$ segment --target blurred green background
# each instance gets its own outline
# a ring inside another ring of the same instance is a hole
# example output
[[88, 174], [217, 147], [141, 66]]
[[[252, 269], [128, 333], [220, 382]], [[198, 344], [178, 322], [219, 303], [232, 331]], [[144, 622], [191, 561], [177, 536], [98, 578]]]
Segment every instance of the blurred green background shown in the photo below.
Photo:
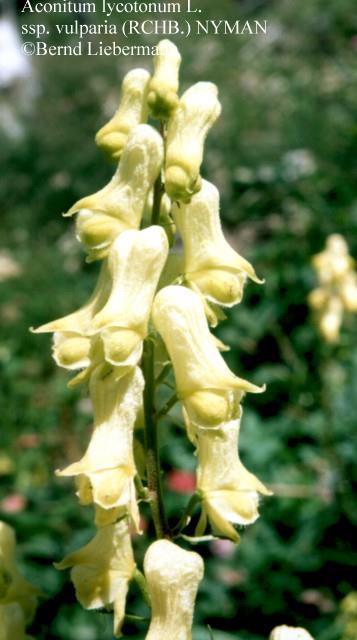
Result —
[[[241, 443], [242, 458], [247, 467], [275, 489], [275, 496], [262, 502], [260, 521], [243, 531], [239, 547], [220, 542], [198, 545], [206, 561], [205, 579], [200, 588], [195, 617], [194, 640], [209, 640], [209, 624], [215, 640], [264, 640], [276, 624], [304, 625], [317, 640], [337, 640], [343, 637], [339, 603], [353, 589], [352, 574], [357, 558], [353, 548], [353, 528], [357, 518], [352, 495], [353, 465], [356, 453], [352, 438], [357, 412], [357, 351], [353, 317], [346, 317], [338, 346], [328, 346], [320, 339], [305, 299], [316, 283], [309, 259], [322, 248], [328, 233], [343, 233], [353, 255], [357, 255], [356, 157], [357, 153], [357, 14], [354, 0], [220, 0], [200, 1], [206, 18], [268, 19], [268, 36], [210, 37], [176, 40], [182, 54], [182, 90], [200, 79], [217, 82], [224, 111], [208, 138], [202, 175], [220, 187], [222, 216], [230, 242], [253, 263], [266, 285], [248, 284], [243, 302], [229, 313], [217, 334], [232, 346], [226, 361], [240, 375], [267, 387], [266, 393], [245, 399]], [[89, 539], [93, 532], [91, 509], [78, 506], [72, 481], [53, 477], [55, 469], [77, 459], [89, 439], [91, 416], [86, 390], [67, 390], [68, 375], [55, 367], [50, 355], [50, 337], [31, 335], [28, 329], [76, 309], [86, 300], [96, 278], [97, 265], [85, 265], [82, 249], [73, 236], [73, 223], [60, 217], [76, 199], [105, 185], [113, 171], [93, 142], [95, 132], [115, 112], [122, 75], [133, 66], [151, 66], [148, 58], [77, 58], [45, 57], [29, 59], [29, 76], [0, 90], [0, 185], [1, 219], [0, 274], [1, 367], [0, 516], [16, 528], [19, 544], [19, 561], [25, 576], [41, 587], [43, 596], [30, 633], [39, 640], [110, 640], [112, 616], [80, 609], [67, 573], [57, 572], [51, 563]], [[196, 459], [180, 428], [167, 420], [160, 428], [169, 517], [177, 517], [186, 503]], [[127, 608], [130, 613], [148, 615], [133, 587]], [[125, 626], [125, 637], [144, 639], [146, 625]], [[147, 537], [135, 541], [138, 558], [143, 558]], [[154, 35], [145, 42], [156, 44]]]

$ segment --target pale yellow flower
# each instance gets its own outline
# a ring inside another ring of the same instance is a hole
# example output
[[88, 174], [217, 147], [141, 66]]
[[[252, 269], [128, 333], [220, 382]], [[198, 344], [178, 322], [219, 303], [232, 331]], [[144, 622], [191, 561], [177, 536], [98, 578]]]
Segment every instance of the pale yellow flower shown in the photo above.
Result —
[[192, 640], [192, 624], [195, 599], [199, 583], [203, 577], [203, 560], [197, 553], [184, 550], [168, 540], [159, 540], [150, 545], [146, 553], [144, 561], [144, 569], [152, 605], [152, 617], [146, 640]]
[[122, 83], [120, 101], [118, 108], [111, 120], [102, 127], [97, 133], [95, 139], [97, 145], [101, 148], [114, 160], [118, 161], [127, 142], [130, 134], [136, 126], [147, 121], [148, 114], [147, 99], [148, 84], [150, 79], [150, 74], [144, 69], [138, 68], [130, 71], [125, 75]]
[[229, 245], [222, 232], [219, 214], [219, 192], [213, 184], [203, 180], [200, 192], [194, 195], [188, 204], [173, 204], [173, 216], [183, 241], [184, 249], [184, 272], [187, 283], [192, 286], [196, 286], [209, 301], [230, 307], [240, 302], [243, 294], [243, 287], [248, 277], [257, 282], [261, 282], [256, 275], [252, 266]]
[[101, 259], [107, 255], [110, 245], [116, 237], [126, 229], [138, 229], [149, 192], [159, 173], [163, 162], [163, 140], [159, 133], [148, 124], [137, 125], [130, 135], [117, 170], [110, 182], [101, 190], [76, 202], [66, 215], [71, 215], [78, 213], [76, 225], [78, 239], [83, 243], [89, 254], [89, 260]]
[[201, 496], [203, 513], [201, 520], [202, 528], [205, 528], [206, 520], [208, 518], [215, 533], [238, 542], [240, 537], [231, 523], [242, 525], [252, 524], [258, 517], [258, 493], [265, 495], [271, 495], [270, 491], [251, 473], [244, 466], [239, 458], [238, 449], [238, 442], [240, 423], [239, 418], [222, 425], [217, 430], [196, 428], [197, 453], [198, 457], [197, 480], [197, 489]]
[[[133, 451], [133, 431], [138, 410], [141, 405], [144, 382], [141, 371], [138, 367], [125, 376], [117, 379], [115, 370], [108, 374], [101, 365], [93, 373], [90, 380], [90, 393], [93, 405], [94, 421], [94, 429], [88, 448], [81, 460], [70, 465], [56, 474], [63, 476], [82, 476], [79, 488], [80, 502], [85, 503], [92, 501], [103, 509], [111, 510], [109, 516], [115, 518], [118, 514], [114, 508], [121, 507], [129, 511], [137, 525], [138, 516], [134, 483], [136, 472]], [[97, 519], [100, 524], [107, 521], [100, 512]]]
[[269, 640], [313, 640], [312, 636], [304, 628], [298, 627], [293, 627], [282, 625], [273, 629], [269, 637]]
[[91, 609], [106, 607], [114, 610], [114, 633], [115, 637], [121, 637], [121, 629], [125, 613], [125, 607], [128, 585], [134, 574], [136, 567], [133, 555], [127, 520], [123, 519], [116, 523], [99, 529], [96, 535], [87, 545], [65, 557], [62, 561], [55, 565], [57, 569], [65, 569], [71, 567], [71, 579], [74, 584], [77, 598], [84, 608]]
[[154, 62], [155, 72], [149, 84], [148, 103], [153, 116], [159, 119], [165, 119], [169, 117], [177, 106], [179, 101], [177, 93], [179, 84], [179, 69], [181, 61], [181, 56], [176, 46], [170, 41], [166, 39], [159, 42], [157, 49], [157, 54], [154, 58]]
[[219, 116], [221, 109], [217, 96], [217, 87], [209, 82], [199, 82], [191, 87], [183, 94], [177, 107], [169, 121], [167, 132], [167, 145], [165, 165], [165, 185], [166, 191], [172, 200], [187, 202], [201, 187], [200, 169], [203, 157], [204, 142], [210, 128]]
[[339, 283], [345, 274], [349, 272], [353, 267], [354, 262], [348, 251], [348, 246], [343, 236], [339, 234], [331, 234], [326, 241], [326, 248], [321, 252], [313, 257], [312, 261], [315, 268], [318, 273], [321, 284], [325, 284], [329, 285], [333, 283]]
[[345, 310], [349, 312], [357, 312], [357, 274], [354, 270], [354, 259], [349, 255], [347, 243], [342, 235], [333, 234], [327, 238], [326, 247], [323, 251], [313, 257], [312, 262], [316, 270], [319, 282], [319, 286], [310, 292], [308, 299], [310, 305], [316, 313], [317, 321], [321, 334], [327, 342], [336, 343], [338, 340]]
[[108, 298], [110, 291], [111, 281], [106, 262], [103, 262], [100, 273], [94, 292], [88, 301], [78, 310], [70, 314], [45, 324], [33, 330], [34, 333], [54, 333], [53, 354], [54, 359], [58, 366], [71, 370], [89, 367], [92, 345], [92, 341], [89, 335], [91, 332], [93, 319], [96, 314], [104, 305]]
[[[81, 309], [64, 317], [41, 326], [35, 332], [54, 332], [53, 356], [57, 364], [70, 370], [87, 368], [89, 374], [92, 367], [104, 359], [110, 364], [121, 368], [123, 375], [139, 362], [142, 352], [142, 344], [147, 332], [152, 303], [161, 273], [168, 254], [168, 241], [164, 230], [157, 225], [143, 230], [126, 230], [115, 240], [110, 249], [108, 259], [102, 267], [98, 283], [91, 298]], [[82, 380], [84, 376], [79, 376], [78, 381]]]
[[199, 295], [187, 288], [178, 286], [169, 286], [160, 290], [155, 298], [153, 308], [153, 320], [156, 328], [163, 339], [172, 362], [174, 370], [178, 397], [183, 403], [189, 420], [195, 424], [209, 426], [218, 425], [236, 416], [239, 402], [244, 392], [260, 392], [264, 390], [233, 374], [220, 354], [209, 330], [203, 305]]
[[[24, 625], [31, 621], [37, 605], [37, 599], [39, 591], [20, 575], [16, 566], [16, 542], [14, 530], [4, 522], [0, 522], [0, 603], [1, 607], [6, 606], [1, 612], [5, 625], [8, 624], [10, 629], [12, 623], [10, 617], [14, 615], [13, 623], [20, 629]], [[7, 605], [16, 604], [15, 608]], [[4, 636], [4, 637], [10, 640], [10, 636]]]
[[94, 316], [92, 324], [92, 334], [99, 333], [103, 342], [105, 359], [110, 363], [116, 366], [134, 366], [140, 359], [142, 352], [142, 342], [147, 334], [148, 326], [152, 303], [160, 276], [168, 254], [168, 241], [164, 230], [158, 226], [152, 226], [141, 231], [131, 230], [122, 233], [117, 239], [113, 245], [108, 258], [108, 268], [111, 278], [111, 291], [104, 307]]

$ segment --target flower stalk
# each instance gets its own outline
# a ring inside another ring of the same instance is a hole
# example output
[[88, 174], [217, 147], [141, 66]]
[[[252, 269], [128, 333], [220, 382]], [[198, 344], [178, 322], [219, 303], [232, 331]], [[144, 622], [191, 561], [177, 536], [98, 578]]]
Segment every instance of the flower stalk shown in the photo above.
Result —
[[[197, 553], [184, 550], [171, 540], [181, 539], [194, 543], [211, 540], [212, 534], [238, 542], [240, 537], [234, 525], [249, 525], [258, 518], [258, 496], [271, 493], [242, 464], [237, 450], [243, 398], [247, 392], [259, 393], [265, 390], [230, 371], [222, 354], [228, 348], [210, 332], [225, 316], [221, 309], [240, 303], [247, 279], [262, 284], [251, 265], [225, 241], [219, 217], [219, 194], [216, 187], [200, 177], [206, 137], [221, 111], [217, 87], [209, 82], [199, 82], [179, 96], [180, 53], [170, 40], [159, 42], [153, 77], [141, 69], [130, 71], [124, 78], [119, 107], [111, 120], [98, 131], [96, 142], [118, 165], [111, 181], [101, 190], [74, 203], [67, 215], [76, 215], [76, 235], [88, 254], [87, 261], [102, 261], [98, 282], [89, 301], [77, 311], [40, 327], [37, 332], [54, 332], [53, 353], [56, 364], [76, 373], [70, 384], [88, 384], [94, 412], [94, 431], [82, 458], [56, 473], [75, 477], [79, 504], [93, 506], [96, 533], [92, 540], [57, 564], [58, 569], [70, 568], [78, 600], [87, 610], [105, 607], [114, 612], [114, 635], [121, 637], [123, 624], [130, 618], [125, 611], [127, 591], [134, 579], [152, 613], [146, 640], [190, 640], [196, 593], [203, 574], [203, 561]], [[172, 529], [166, 515], [160, 456], [159, 423], [178, 402], [181, 406], [186, 433], [197, 454], [197, 488]], [[149, 545], [144, 560], [144, 575], [136, 564], [131, 536], [141, 534], [140, 502], [149, 502], [156, 541]], [[171, 394], [161, 407], [157, 408], [157, 391], [161, 384], [171, 389]], [[177, 229], [182, 242], [183, 252], [173, 249]], [[157, 128], [147, 124], [148, 113], [160, 121]], [[144, 428], [144, 449], [138, 431]], [[196, 523], [196, 507], [202, 512]], [[197, 532], [191, 536], [190, 521]], [[166, 378], [173, 372], [174, 384]]]

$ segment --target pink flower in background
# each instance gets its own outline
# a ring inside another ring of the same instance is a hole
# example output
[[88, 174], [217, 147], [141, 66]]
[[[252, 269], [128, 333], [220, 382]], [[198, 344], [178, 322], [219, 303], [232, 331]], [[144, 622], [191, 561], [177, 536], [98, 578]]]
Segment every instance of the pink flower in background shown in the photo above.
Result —
[[15, 493], [7, 496], [1, 501], [0, 505], [3, 512], [11, 514], [18, 513], [24, 510], [26, 506], [27, 502], [24, 496]]
[[169, 489], [178, 493], [186, 494], [195, 492], [196, 486], [196, 482], [195, 473], [188, 471], [174, 470], [169, 473], [167, 477], [167, 482]]

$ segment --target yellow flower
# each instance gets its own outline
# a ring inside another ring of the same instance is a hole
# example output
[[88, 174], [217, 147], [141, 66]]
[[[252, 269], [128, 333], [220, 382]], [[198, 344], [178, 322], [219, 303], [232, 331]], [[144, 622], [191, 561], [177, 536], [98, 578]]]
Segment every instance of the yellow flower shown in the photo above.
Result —
[[213, 184], [203, 180], [201, 191], [192, 197], [191, 202], [187, 204], [173, 204], [173, 217], [183, 240], [184, 248], [184, 272], [187, 283], [196, 286], [209, 301], [229, 307], [240, 302], [243, 294], [243, 286], [248, 276], [256, 282], [262, 283], [257, 277], [252, 266], [231, 247], [225, 239], [222, 231], [219, 214], [219, 192]]
[[101, 528], [90, 542], [79, 550], [68, 555], [60, 562], [55, 564], [57, 569], [65, 569], [71, 567], [71, 579], [74, 584], [77, 598], [84, 608], [91, 609], [106, 607], [114, 609], [114, 633], [115, 637], [121, 637], [121, 627], [124, 619], [126, 598], [128, 590], [128, 585], [134, 574], [136, 567], [133, 555], [127, 520], [123, 519], [117, 523]]
[[177, 94], [179, 83], [179, 70], [181, 59], [180, 53], [175, 45], [170, 41], [165, 39], [159, 42], [157, 49], [157, 54], [154, 60], [155, 72], [149, 84], [148, 103], [153, 116], [159, 119], [164, 119], [168, 118], [177, 106], [179, 101]]
[[[134, 480], [136, 473], [133, 451], [133, 431], [138, 410], [142, 403], [142, 394], [144, 386], [144, 380], [140, 369], [136, 368], [125, 376], [117, 379], [115, 370], [108, 374], [101, 365], [93, 373], [90, 380], [90, 393], [93, 405], [94, 421], [94, 430], [88, 447], [81, 460], [56, 473], [62, 476], [83, 476], [79, 488], [80, 502], [85, 503], [92, 501], [103, 509], [110, 510], [114, 519], [118, 514], [114, 509], [120, 507], [129, 511], [138, 526], [138, 516]], [[102, 514], [98, 514], [99, 523], [106, 522]]]
[[148, 326], [152, 303], [160, 276], [168, 254], [168, 241], [164, 230], [158, 226], [152, 226], [141, 231], [131, 230], [122, 233], [117, 239], [113, 245], [108, 258], [108, 268], [111, 278], [111, 290], [105, 305], [93, 318], [92, 327], [92, 334], [99, 333], [103, 342], [105, 359], [110, 363], [116, 366], [134, 366], [140, 359], [142, 352], [142, 342], [147, 334]]
[[315, 268], [318, 273], [319, 277], [321, 283], [331, 285], [333, 282], [338, 283], [353, 267], [354, 262], [348, 252], [348, 247], [346, 242], [342, 235], [338, 234], [331, 234], [326, 241], [326, 249], [313, 257], [312, 261]]
[[[110, 364], [121, 368], [123, 375], [138, 363], [142, 353], [142, 342], [146, 335], [153, 300], [161, 272], [168, 254], [168, 241], [164, 230], [157, 225], [143, 230], [128, 230], [123, 232], [111, 246], [108, 258], [103, 264], [97, 286], [89, 301], [79, 310], [64, 317], [41, 326], [35, 332], [54, 332], [53, 356], [57, 364], [70, 370], [87, 368], [88, 374], [99, 361], [104, 359]], [[84, 379], [81, 375], [71, 383]]]
[[342, 324], [344, 310], [351, 312], [357, 312], [357, 273], [353, 270], [354, 260], [349, 254], [347, 244], [342, 235], [333, 234], [326, 239], [326, 249], [313, 257], [312, 262], [316, 270], [319, 282], [319, 286], [310, 292], [308, 299], [309, 303], [316, 313], [318, 325], [321, 333], [325, 340], [335, 344], [339, 338], [340, 328]]
[[[4, 522], [0, 522], [0, 601], [1, 615], [5, 623], [10, 629], [12, 623], [20, 628], [31, 621], [37, 605], [37, 598], [40, 592], [22, 577], [18, 571], [16, 565], [16, 542], [14, 530]], [[5, 638], [14, 639], [18, 636], [6, 636], [5, 634]], [[2, 607], [6, 604], [6, 608]], [[14, 618], [12, 621], [12, 614]]]
[[190, 421], [201, 426], [215, 426], [236, 417], [238, 404], [244, 392], [260, 392], [264, 390], [233, 374], [220, 354], [215, 341], [209, 331], [202, 302], [198, 294], [184, 287], [176, 286], [169, 286], [160, 290], [155, 298], [153, 308], [153, 320], [156, 328], [163, 339], [173, 364], [178, 396], [183, 403]]
[[149, 547], [146, 553], [144, 561], [144, 569], [152, 605], [152, 617], [146, 640], [191, 640], [192, 636], [192, 623], [195, 600], [199, 583], [203, 576], [203, 560], [197, 553], [184, 550], [168, 540], [158, 540]]
[[166, 191], [172, 200], [188, 202], [194, 193], [200, 190], [201, 186], [200, 169], [203, 157], [203, 151], [205, 139], [210, 128], [218, 117], [221, 109], [217, 96], [217, 88], [214, 84], [207, 82], [199, 82], [188, 89], [181, 98], [177, 108], [169, 120], [167, 134], [167, 145], [165, 167], [165, 185]]
[[215, 533], [239, 542], [239, 535], [230, 523], [245, 525], [253, 523], [258, 517], [258, 493], [265, 495], [271, 495], [270, 491], [251, 473], [244, 466], [239, 458], [238, 449], [238, 442], [240, 423], [238, 418], [220, 426], [218, 430], [196, 428], [196, 436], [198, 460], [197, 479], [197, 488], [201, 496], [203, 513], [200, 524], [204, 530], [208, 518]]
[[89, 260], [101, 259], [107, 255], [110, 245], [116, 237], [126, 229], [138, 229], [149, 192], [159, 173], [163, 162], [163, 140], [157, 131], [148, 124], [137, 125], [130, 135], [117, 170], [110, 182], [101, 190], [76, 202], [66, 215], [70, 216], [78, 212], [76, 226], [78, 239], [83, 243], [89, 254]]
[[147, 93], [150, 74], [144, 69], [137, 68], [130, 71], [126, 74], [122, 82], [120, 102], [117, 110], [111, 120], [98, 131], [95, 138], [96, 144], [101, 148], [114, 160], [118, 161], [127, 142], [130, 134], [136, 126], [147, 121], [148, 114], [147, 101]]
[[91, 332], [93, 318], [96, 314], [104, 305], [110, 293], [111, 280], [109, 274], [106, 262], [102, 264], [98, 281], [94, 291], [88, 302], [83, 305], [80, 309], [70, 314], [45, 324], [33, 330], [34, 333], [54, 333], [53, 356], [57, 365], [70, 370], [84, 368], [90, 366], [92, 342], [89, 336]]
[[312, 636], [304, 628], [298, 627], [291, 627], [284, 625], [273, 628], [268, 640], [313, 640]]

